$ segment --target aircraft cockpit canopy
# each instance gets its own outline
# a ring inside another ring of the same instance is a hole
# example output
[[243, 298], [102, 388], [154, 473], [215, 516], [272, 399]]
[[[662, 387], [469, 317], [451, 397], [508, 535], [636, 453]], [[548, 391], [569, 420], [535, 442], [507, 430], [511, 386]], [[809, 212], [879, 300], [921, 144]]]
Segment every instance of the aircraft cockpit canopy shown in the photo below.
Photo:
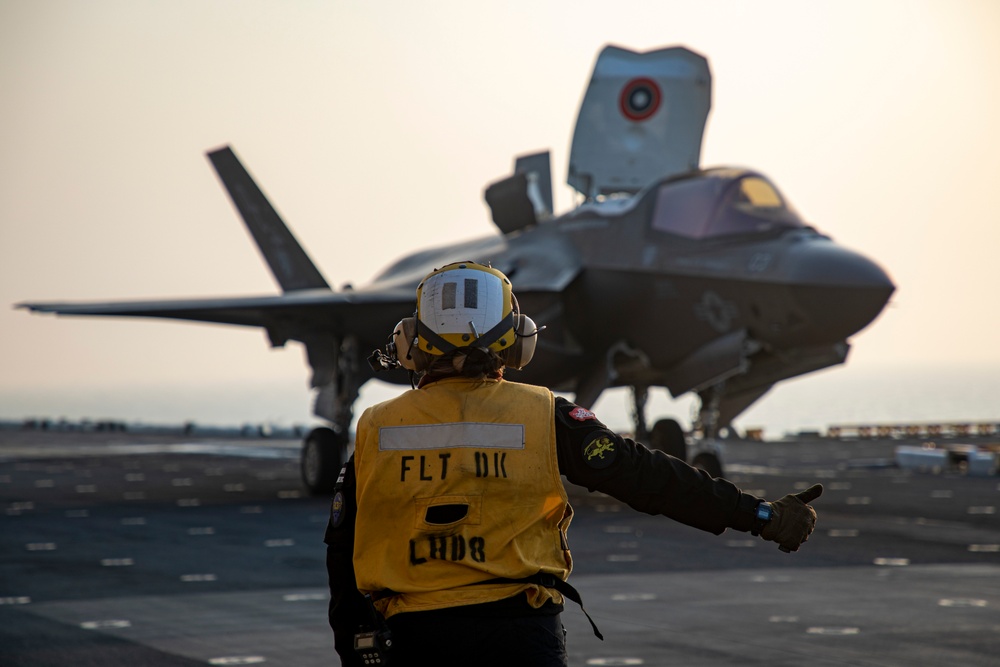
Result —
[[738, 234], [759, 233], [781, 228], [804, 227], [804, 223], [772, 183], [760, 174], [741, 170], [722, 169], [704, 172], [694, 177], [664, 182], [658, 187], [651, 223], [653, 230], [695, 239], [700, 239]]

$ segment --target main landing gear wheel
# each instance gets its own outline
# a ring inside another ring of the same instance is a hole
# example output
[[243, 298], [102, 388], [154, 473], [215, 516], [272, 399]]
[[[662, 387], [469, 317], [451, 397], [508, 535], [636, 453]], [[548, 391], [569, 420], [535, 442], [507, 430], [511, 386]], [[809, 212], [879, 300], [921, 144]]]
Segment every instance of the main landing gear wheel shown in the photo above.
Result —
[[662, 419], [655, 423], [650, 434], [650, 443], [651, 447], [681, 460], [687, 460], [687, 448], [686, 439], [682, 428], [676, 420], [670, 419]]
[[691, 464], [695, 467], [703, 470], [709, 474], [712, 478], [724, 476], [724, 471], [721, 462], [718, 457], [710, 453], [701, 453], [695, 456]]
[[311, 495], [331, 494], [344, 461], [344, 455], [346, 451], [347, 437], [337, 433], [333, 429], [326, 427], [319, 427], [312, 430], [304, 440], [301, 456], [301, 473], [303, 482]]

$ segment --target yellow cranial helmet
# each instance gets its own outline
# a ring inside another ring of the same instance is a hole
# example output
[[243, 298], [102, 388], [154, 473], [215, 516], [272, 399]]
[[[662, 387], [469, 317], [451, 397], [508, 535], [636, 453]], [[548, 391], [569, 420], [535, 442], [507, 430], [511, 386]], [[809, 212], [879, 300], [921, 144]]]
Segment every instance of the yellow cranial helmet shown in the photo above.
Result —
[[441, 355], [458, 347], [471, 346], [484, 347], [499, 352], [514, 345], [516, 320], [510, 281], [501, 271], [470, 261], [449, 264], [430, 273], [417, 288], [416, 334], [419, 349], [432, 355]]

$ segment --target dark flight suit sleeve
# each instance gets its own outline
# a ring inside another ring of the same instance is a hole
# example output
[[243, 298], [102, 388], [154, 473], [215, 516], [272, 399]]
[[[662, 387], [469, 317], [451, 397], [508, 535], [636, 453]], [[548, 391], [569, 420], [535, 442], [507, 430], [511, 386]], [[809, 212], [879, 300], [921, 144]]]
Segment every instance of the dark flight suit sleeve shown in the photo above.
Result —
[[327, 545], [327, 567], [331, 597], [328, 614], [329, 623], [334, 633], [336, 650], [344, 666], [364, 665], [361, 658], [353, 649], [353, 637], [361, 619], [366, 618], [366, 607], [357, 587], [353, 562], [355, 527], [357, 512], [354, 460], [353, 455], [343, 469], [336, 485], [324, 541]]
[[556, 397], [556, 429], [559, 472], [574, 484], [605, 493], [644, 513], [665, 516], [690, 526], [720, 535], [727, 527], [749, 532], [753, 523], [753, 513], [761, 499], [743, 492], [730, 481], [710, 475], [660, 451], [652, 450], [630, 439], [624, 438], [610, 430], [592, 413], [560, 397]]

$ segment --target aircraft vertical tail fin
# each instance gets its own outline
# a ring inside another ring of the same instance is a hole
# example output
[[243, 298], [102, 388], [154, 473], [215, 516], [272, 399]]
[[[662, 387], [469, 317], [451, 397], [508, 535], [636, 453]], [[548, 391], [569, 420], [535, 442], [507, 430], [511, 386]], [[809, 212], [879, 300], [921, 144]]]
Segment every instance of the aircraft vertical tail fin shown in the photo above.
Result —
[[600, 54], [580, 108], [571, 146], [568, 183], [588, 199], [607, 194], [636, 192], [656, 179], [698, 169], [704, 129], [711, 104], [711, 75], [707, 59], [683, 47], [674, 47], [639, 53], [613, 46], [606, 46]]
[[225, 146], [207, 154], [224, 186], [278, 283], [284, 292], [315, 288], [330, 288], [327, 282], [229, 146]]

